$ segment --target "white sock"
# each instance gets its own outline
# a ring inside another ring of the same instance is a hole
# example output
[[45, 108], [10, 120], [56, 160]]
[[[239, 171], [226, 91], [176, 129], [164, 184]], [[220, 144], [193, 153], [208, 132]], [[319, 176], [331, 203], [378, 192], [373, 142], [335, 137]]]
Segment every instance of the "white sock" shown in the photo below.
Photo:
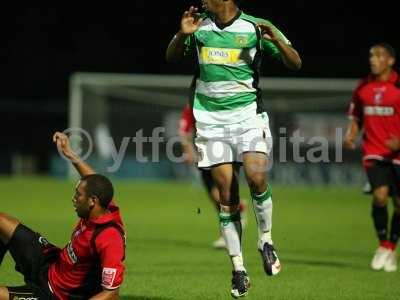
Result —
[[235, 256], [231, 257], [232, 264], [235, 271], [244, 271], [246, 272], [244, 265], [242, 254], [238, 256]]
[[273, 204], [272, 200], [271, 189], [268, 187], [267, 191], [259, 195], [252, 195], [253, 200], [253, 204], [258, 226], [258, 236], [259, 238], [258, 243], [258, 247], [261, 251], [265, 243], [273, 244], [272, 239], [272, 232], [271, 234], [272, 226], [272, 218]]
[[221, 231], [226, 243], [226, 247], [228, 251], [230, 257], [235, 271], [245, 271], [242, 254], [241, 243], [241, 234], [242, 234], [240, 218], [240, 212], [233, 214], [222, 212], [220, 214], [220, 219]]

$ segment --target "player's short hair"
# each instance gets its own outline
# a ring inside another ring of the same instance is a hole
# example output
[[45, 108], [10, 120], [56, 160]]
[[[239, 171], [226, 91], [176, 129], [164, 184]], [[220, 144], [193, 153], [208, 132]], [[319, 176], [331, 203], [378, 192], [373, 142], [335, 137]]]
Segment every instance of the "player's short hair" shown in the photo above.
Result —
[[233, 0], [233, 1], [237, 6], [240, 5], [241, 1], [242, 0]]
[[107, 208], [112, 199], [114, 195], [114, 191], [113, 186], [110, 180], [106, 177], [100, 174], [93, 174], [82, 177], [81, 181], [86, 181], [85, 192], [88, 197], [95, 196], [99, 199], [100, 204], [103, 208]]
[[372, 46], [375, 47], [381, 47], [385, 49], [392, 58], [396, 59], [397, 53], [396, 55], [396, 51], [390, 44], [383, 42], [379, 43], [377, 43]]

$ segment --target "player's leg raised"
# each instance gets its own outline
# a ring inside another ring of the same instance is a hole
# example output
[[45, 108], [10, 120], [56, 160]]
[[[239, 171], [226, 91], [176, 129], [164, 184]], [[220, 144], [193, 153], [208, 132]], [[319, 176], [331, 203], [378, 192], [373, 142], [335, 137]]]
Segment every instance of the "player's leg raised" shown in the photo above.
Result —
[[274, 247], [272, 239], [272, 213], [273, 209], [272, 196], [272, 191], [271, 186], [267, 184], [267, 178], [266, 173], [268, 160], [266, 154], [255, 152], [248, 152], [243, 154], [243, 165], [246, 177], [250, 190], [258, 226], [258, 233], [259, 237], [258, 242], [258, 249], [260, 253], [263, 261], [265, 273], [270, 276], [278, 274], [281, 270], [281, 266]]

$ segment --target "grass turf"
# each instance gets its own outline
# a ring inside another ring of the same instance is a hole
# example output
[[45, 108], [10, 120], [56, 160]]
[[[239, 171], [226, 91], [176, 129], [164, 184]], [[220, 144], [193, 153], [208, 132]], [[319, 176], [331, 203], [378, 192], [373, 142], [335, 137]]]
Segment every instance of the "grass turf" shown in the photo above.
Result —
[[[248, 213], [248, 225], [245, 229], [243, 243], [245, 263], [252, 283], [247, 299], [319, 299], [364, 299], [400, 299], [399, 273], [372, 272], [369, 268], [370, 259], [377, 245], [370, 218], [370, 202], [368, 197], [362, 195], [360, 190], [348, 188], [276, 187], [274, 189], [274, 239], [284, 269], [278, 276], [271, 278], [264, 275], [259, 255], [256, 249], [256, 230], [254, 217], [251, 208]], [[121, 289], [122, 300], [215, 299], [229, 299], [231, 264], [225, 252], [211, 248], [210, 244], [218, 235], [216, 215], [202, 188], [185, 183], [158, 183], [116, 182], [116, 199], [122, 210], [128, 234], [128, 239], [125, 282]], [[31, 228], [42, 233], [52, 242], [60, 246], [67, 243], [76, 218], [70, 200], [73, 194], [74, 183], [46, 178], [2, 178], [0, 182], [1, 197], [0, 210], [15, 216]], [[12, 260], [8, 255], [0, 268], [0, 284], [15, 285], [22, 283], [22, 277], [13, 270]], [[247, 197], [247, 188], [242, 188], [242, 196]]]

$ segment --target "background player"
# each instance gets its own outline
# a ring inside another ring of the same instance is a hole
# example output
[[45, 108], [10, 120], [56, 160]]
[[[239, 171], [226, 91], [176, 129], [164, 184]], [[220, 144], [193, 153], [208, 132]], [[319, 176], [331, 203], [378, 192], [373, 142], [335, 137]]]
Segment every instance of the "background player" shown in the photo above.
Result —
[[196, 144], [199, 154], [198, 167], [203, 168], [211, 168], [213, 179], [219, 190], [221, 206], [220, 217], [221, 226], [233, 267], [231, 295], [235, 297], [245, 296], [250, 282], [243, 261], [241, 242], [241, 230], [238, 193], [236, 190], [238, 178], [234, 170], [235, 163], [243, 163], [244, 171], [251, 193], [258, 223], [259, 235], [258, 246], [267, 275], [275, 275], [280, 271], [281, 266], [273, 245], [271, 232], [272, 224], [272, 192], [266, 181], [266, 171], [272, 142], [267, 115], [262, 105], [261, 92], [257, 85], [262, 53], [280, 59], [289, 69], [298, 70], [301, 66], [301, 60], [297, 52], [283, 34], [268, 21], [247, 15], [239, 10], [236, 0], [204, 0], [202, 4], [207, 13], [199, 17], [196, 8], [191, 7], [182, 17], [180, 30], [169, 44], [166, 54], [167, 61], [178, 61], [190, 52], [197, 53], [199, 76], [197, 80], [193, 109], [196, 122]]
[[44, 237], [28, 228], [15, 218], [5, 214], [0, 214], [0, 264], [8, 249], [16, 264], [16, 270], [24, 275], [25, 286], [17, 287], [0, 287], [0, 300], [19, 299], [51, 299], [66, 300], [70, 299], [115, 300], [119, 298], [119, 287], [123, 282], [125, 249], [124, 231], [119, 209], [112, 201], [113, 195], [113, 187], [110, 181], [105, 177], [96, 173], [91, 167], [84, 162], [71, 150], [68, 137], [64, 134], [57, 132], [53, 138], [59, 150], [74, 166], [81, 176], [76, 186], [75, 193], [72, 203], [78, 216], [81, 218], [71, 236], [71, 240], [62, 250], [49, 243]]
[[[371, 46], [369, 63], [371, 72], [369, 76], [362, 81], [354, 92], [349, 111], [350, 120], [344, 143], [344, 146], [350, 149], [355, 149], [355, 138], [363, 128], [363, 143], [362, 147], [363, 157], [363, 165], [366, 171], [373, 195], [372, 216], [375, 228], [380, 244], [371, 262], [372, 269], [377, 270], [383, 269], [388, 272], [397, 270], [397, 259], [395, 249], [400, 235], [400, 199], [399, 195], [400, 179], [400, 79], [398, 73], [393, 70], [396, 57], [395, 50], [385, 42]], [[387, 207], [389, 196], [390, 186], [394, 195], [394, 210], [391, 222], [390, 235], [388, 231], [388, 211]]]

